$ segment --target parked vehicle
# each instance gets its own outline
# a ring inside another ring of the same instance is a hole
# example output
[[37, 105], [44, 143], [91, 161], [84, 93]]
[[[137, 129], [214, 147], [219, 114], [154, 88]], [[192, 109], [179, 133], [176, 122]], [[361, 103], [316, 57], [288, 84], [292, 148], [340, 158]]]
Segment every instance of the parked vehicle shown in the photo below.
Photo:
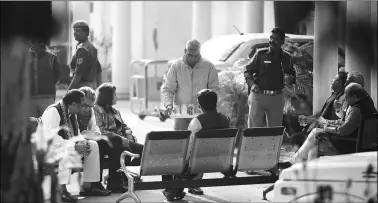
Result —
[[[366, 152], [335, 156], [327, 156], [316, 159], [306, 163], [298, 163], [282, 171], [280, 175], [279, 180], [275, 183], [273, 192], [273, 202], [346, 202], [350, 203], [359, 202], [377, 202], [377, 151], [372, 152]], [[322, 197], [324, 201], [319, 201]]]
[[[218, 36], [211, 39], [202, 44], [201, 51], [202, 56], [214, 63], [215, 67], [219, 70], [220, 84], [222, 91], [220, 96], [220, 111], [231, 117], [231, 125], [238, 127], [245, 127], [248, 112], [247, 99], [247, 90], [243, 75], [243, 67], [256, 52], [260, 48], [268, 47], [270, 33], [253, 33], [244, 35], [236, 34]], [[292, 55], [297, 75], [295, 86], [286, 86], [284, 89], [285, 105], [284, 112], [284, 124], [287, 128], [286, 131], [290, 134], [300, 131], [302, 128], [297, 121], [298, 115], [308, 115], [312, 114], [313, 97], [313, 45], [314, 37], [311, 36], [286, 34], [286, 42], [282, 48]], [[343, 50], [339, 48], [339, 67], [344, 66], [345, 62], [345, 55]], [[168, 62], [168, 67], [174, 62], [172, 60]]]
[[[227, 70], [232, 67], [239, 59], [243, 59], [250, 58], [255, 54], [256, 50], [261, 48], [268, 47], [268, 42], [270, 37], [270, 33], [252, 33], [243, 35], [235, 34], [218, 36], [211, 39], [202, 44], [201, 53], [203, 57], [213, 62], [218, 70]], [[286, 41], [297, 44], [298, 47], [304, 44], [308, 43], [313, 42], [313, 36], [295, 35], [287, 34]]]

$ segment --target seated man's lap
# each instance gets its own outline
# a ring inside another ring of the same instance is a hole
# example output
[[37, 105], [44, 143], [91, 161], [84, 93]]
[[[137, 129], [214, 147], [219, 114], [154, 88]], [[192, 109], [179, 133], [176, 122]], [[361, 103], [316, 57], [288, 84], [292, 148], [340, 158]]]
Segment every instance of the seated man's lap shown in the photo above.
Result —
[[322, 139], [318, 144], [319, 144], [319, 151], [322, 153], [332, 154], [335, 155], [340, 154], [336, 147], [334, 146], [328, 138], [324, 138], [326, 139]]

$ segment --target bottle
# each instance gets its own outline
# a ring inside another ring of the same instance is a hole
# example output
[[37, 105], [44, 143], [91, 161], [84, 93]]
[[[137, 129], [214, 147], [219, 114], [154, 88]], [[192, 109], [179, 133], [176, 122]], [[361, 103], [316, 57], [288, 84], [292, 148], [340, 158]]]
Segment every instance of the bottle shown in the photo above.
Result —
[[188, 114], [187, 109], [187, 104], [182, 104], [181, 107], [181, 114], [186, 115]]

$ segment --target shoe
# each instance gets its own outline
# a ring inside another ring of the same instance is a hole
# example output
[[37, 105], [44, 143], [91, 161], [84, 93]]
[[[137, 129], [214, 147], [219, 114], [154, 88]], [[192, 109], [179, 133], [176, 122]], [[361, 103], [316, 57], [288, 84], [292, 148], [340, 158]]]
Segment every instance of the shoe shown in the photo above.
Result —
[[128, 191], [128, 187], [121, 183], [120, 183], [116, 185], [110, 185], [108, 184], [106, 189], [111, 191], [113, 193], [124, 193]]
[[101, 182], [95, 182], [94, 184], [93, 182], [93, 187], [99, 189], [103, 191], [106, 191], [110, 196], [111, 192], [112, 191], [105, 189], [105, 188], [102, 184]]
[[109, 196], [111, 193], [111, 191], [106, 190], [102, 190], [98, 188], [88, 188], [90, 189], [85, 189], [78, 194], [81, 196]]
[[180, 200], [184, 198], [186, 194], [184, 191], [183, 193], [183, 189], [167, 189], [163, 190], [163, 195], [166, 197], [167, 201], [176, 201]]
[[287, 162], [278, 163], [278, 166], [281, 170], [284, 169], [291, 167], [292, 165], [289, 161], [285, 161]]
[[78, 200], [78, 198], [72, 196], [71, 193], [70, 193], [67, 191], [63, 191], [60, 196], [61, 197], [61, 201], [64, 202], [77, 202]]
[[245, 171], [246, 174], [251, 175], [258, 175], [256, 172], [251, 170], [252, 171]]
[[203, 195], [204, 193], [202, 189], [200, 188], [191, 188], [187, 190], [189, 191], [188, 192], [192, 194], [199, 195]]

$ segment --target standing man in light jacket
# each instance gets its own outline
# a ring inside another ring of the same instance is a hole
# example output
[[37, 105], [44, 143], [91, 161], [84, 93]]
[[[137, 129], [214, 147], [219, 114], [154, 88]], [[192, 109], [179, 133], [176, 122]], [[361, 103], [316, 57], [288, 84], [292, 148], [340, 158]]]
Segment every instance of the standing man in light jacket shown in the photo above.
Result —
[[[210, 89], [218, 93], [219, 83], [217, 71], [211, 62], [201, 57], [200, 51], [201, 45], [199, 41], [194, 39], [187, 42], [183, 57], [174, 62], [167, 73], [167, 77], [162, 87], [161, 92], [163, 99], [164, 105], [166, 108], [165, 115], [170, 115], [174, 105], [191, 104], [197, 105], [197, 100], [196, 93], [203, 89]], [[182, 118], [174, 119], [174, 130], [187, 130], [191, 119]]]
[[[168, 72], [165, 80], [161, 89], [162, 98], [166, 109], [164, 113], [170, 115], [174, 105], [192, 104], [197, 105], [197, 92], [203, 89], [210, 89], [218, 93], [219, 85], [218, 73], [213, 64], [209, 61], [201, 57], [200, 51], [201, 45], [198, 40], [193, 39], [187, 42], [184, 52], [184, 56], [173, 63]], [[174, 118], [174, 130], [187, 130], [190, 122], [191, 122], [191, 118]], [[163, 181], [168, 180], [172, 180], [174, 176], [163, 176]], [[163, 192], [166, 196], [174, 191], [168, 189]]]

